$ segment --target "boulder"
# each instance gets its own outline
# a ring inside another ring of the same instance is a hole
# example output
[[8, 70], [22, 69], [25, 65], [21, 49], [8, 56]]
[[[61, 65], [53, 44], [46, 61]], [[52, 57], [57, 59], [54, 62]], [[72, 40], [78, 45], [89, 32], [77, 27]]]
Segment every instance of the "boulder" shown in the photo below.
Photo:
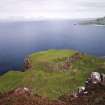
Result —
[[18, 88], [14, 90], [14, 95], [18, 96], [22, 95], [20, 96], [25, 95], [31, 95], [31, 90], [29, 88], [23, 87], [25, 88]]
[[94, 84], [100, 83], [101, 81], [101, 77], [100, 73], [96, 72], [92, 72], [90, 76], [91, 82]]

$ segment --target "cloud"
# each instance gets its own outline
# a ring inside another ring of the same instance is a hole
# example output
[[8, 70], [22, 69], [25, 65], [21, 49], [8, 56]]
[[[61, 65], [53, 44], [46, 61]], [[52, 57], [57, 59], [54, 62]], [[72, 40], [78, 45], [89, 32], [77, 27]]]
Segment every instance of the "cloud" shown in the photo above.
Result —
[[39, 17], [48, 18], [80, 18], [93, 17], [104, 16], [105, 14], [105, 0], [4, 0], [0, 1], [0, 18], [3, 19], [38, 19]]

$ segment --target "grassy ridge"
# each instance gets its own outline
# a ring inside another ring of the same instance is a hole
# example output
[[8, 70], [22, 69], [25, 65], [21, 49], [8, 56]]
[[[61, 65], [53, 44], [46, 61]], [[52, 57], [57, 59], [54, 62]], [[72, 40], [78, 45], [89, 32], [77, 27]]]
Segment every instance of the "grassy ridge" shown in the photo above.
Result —
[[51, 72], [50, 69], [46, 71], [45, 69], [44, 71], [44, 63], [54, 62], [58, 61], [57, 62], [61, 61], [63, 57], [69, 57], [76, 53], [76, 51], [70, 50], [47, 50], [49, 51], [44, 51], [36, 53], [34, 53], [31, 55], [30, 55], [32, 62], [32, 68], [29, 70], [25, 72], [19, 72], [11, 71], [7, 73], [0, 77], [0, 92], [3, 92], [11, 90], [16, 88], [25, 86], [31, 88], [33, 92], [43, 96], [50, 97], [48, 98], [54, 99], [62, 95], [75, 89], [83, 84], [90, 72], [94, 71], [105, 72], [105, 60], [101, 59], [91, 56], [84, 55], [81, 60], [78, 61], [72, 64], [72, 69], [70, 69], [64, 72]]

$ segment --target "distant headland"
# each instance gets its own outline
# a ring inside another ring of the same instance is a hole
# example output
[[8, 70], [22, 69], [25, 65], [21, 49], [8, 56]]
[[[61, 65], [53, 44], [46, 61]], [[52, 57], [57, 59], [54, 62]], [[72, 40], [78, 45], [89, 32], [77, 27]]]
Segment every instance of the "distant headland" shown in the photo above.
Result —
[[102, 18], [92, 19], [80, 22], [81, 25], [105, 25], [105, 17], [100, 17]]

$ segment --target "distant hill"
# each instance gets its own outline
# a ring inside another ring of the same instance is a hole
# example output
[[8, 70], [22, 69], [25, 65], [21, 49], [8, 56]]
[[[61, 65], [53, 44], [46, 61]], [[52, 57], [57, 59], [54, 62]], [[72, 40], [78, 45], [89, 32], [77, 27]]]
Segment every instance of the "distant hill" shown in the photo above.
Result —
[[92, 20], [94, 19], [90, 20], [84, 21], [79, 24], [86, 25], [90, 24], [101, 25], [105, 25], [105, 17], [101, 17], [103, 18], [99, 18]]
[[27, 88], [31, 89], [33, 94], [37, 94], [42, 96], [47, 97], [51, 99], [55, 99], [64, 94], [72, 91], [78, 87], [84, 84], [84, 82], [92, 71], [96, 71], [105, 73], [105, 59], [98, 58], [94, 56], [90, 56], [73, 50], [48, 50], [46, 51], [38, 52], [34, 53], [29, 56], [32, 64], [31, 63], [32, 67], [27, 69], [25, 72], [15, 71], [11, 71], [1, 76], [0, 77], [0, 93], [4, 93], [10, 91], [11, 91], [17, 88], [27, 87]]

